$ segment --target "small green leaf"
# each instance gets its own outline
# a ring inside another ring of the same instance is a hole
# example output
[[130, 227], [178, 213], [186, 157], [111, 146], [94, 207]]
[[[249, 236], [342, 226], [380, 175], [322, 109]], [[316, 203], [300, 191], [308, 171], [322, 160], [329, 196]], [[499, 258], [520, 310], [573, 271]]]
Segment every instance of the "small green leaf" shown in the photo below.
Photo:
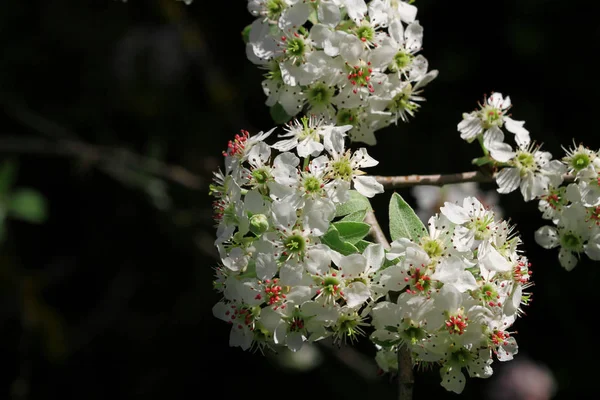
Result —
[[353, 212], [343, 217], [340, 221], [345, 221], [362, 222], [366, 216], [367, 210], [365, 209], [366, 210], [361, 210]]
[[283, 124], [288, 122], [291, 118], [286, 112], [283, 107], [280, 103], [277, 103], [271, 107], [270, 108], [270, 114], [276, 124]]
[[476, 158], [472, 160], [472, 164], [477, 166], [481, 166], [489, 164], [493, 162], [493, 158], [492, 160], [491, 157], [487, 156], [483, 156], [483, 157]]
[[352, 244], [343, 240], [340, 236], [339, 232], [333, 224], [331, 224], [327, 232], [321, 238], [322, 243], [326, 245], [332, 249], [344, 255], [350, 255], [348, 254], [358, 253], [358, 249]]
[[389, 208], [389, 222], [390, 236], [393, 241], [400, 238], [409, 238], [417, 243], [426, 230], [425, 227], [419, 217], [415, 213], [408, 203], [406, 203], [402, 197], [398, 193], [394, 193], [390, 199]]
[[241, 33], [244, 44], [247, 44], [249, 41], [249, 37], [252, 26], [251, 24], [249, 25], [248, 25], [243, 29]]
[[32, 189], [23, 188], [15, 190], [10, 196], [8, 206], [8, 215], [12, 217], [32, 223], [41, 223], [45, 221], [47, 216], [47, 207], [45, 198], [38, 192]]
[[341, 239], [346, 242], [354, 244], [365, 237], [368, 234], [371, 227], [370, 225], [362, 222], [348, 221], [341, 221], [333, 223], [333, 224], [338, 231]]
[[336, 217], [344, 216], [359, 211], [367, 211], [372, 210], [369, 200], [364, 196], [355, 190], [350, 190], [349, 193], [350, 196], [348, 201], [344, 203], [337, 206], [336, 211]]

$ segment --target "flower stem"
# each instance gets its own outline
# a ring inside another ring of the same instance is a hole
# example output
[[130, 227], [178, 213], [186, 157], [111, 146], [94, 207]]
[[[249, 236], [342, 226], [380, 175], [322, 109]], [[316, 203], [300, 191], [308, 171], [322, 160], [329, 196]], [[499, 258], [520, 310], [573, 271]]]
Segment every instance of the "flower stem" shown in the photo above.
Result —
[[[413, 366], [410, 351], [406, 346], [398, 347], [398, 400], [412, 400], [412, 395], [414, 383]], [[364, 221], [370, 225], [371, 225], [370, 235], [374, 241], [383, 245], [385, 249], [390, 249], [390, 245], [377, 220], [373, 211], [372, 210], [367, 212]]]

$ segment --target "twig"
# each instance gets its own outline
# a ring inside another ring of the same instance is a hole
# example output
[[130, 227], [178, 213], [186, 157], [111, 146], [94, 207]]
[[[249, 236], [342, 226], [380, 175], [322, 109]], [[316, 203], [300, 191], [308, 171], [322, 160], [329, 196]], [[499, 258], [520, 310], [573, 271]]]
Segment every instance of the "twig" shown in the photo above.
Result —
[[[384, 186], [384, 189], [396, 189], [422, 185], [442, 186], [448, 184], [464, 183], [469, 182], [488, 183], [494, 181], [496, 175], [490, 175], [480, 171], [470, 171], [466, 172], [449, 174], [419, 175], [397, 176], [374, 176], [376, 180]], [[573, 182], [574, 176], [567, 174], [563, 176], [564, 182]]]
[[[413, 366], [410, 352], [406, 346], [398, 347], [398, 400], [412, 400], [414, 381]], [[377, 220], [373, 211], [368, 211], [365, 217], [365, 222], [371, 225], [370, 235], [378, 243], [382, 244], [386, 249], [390, 249], [390, 245]]]
[[166, 164], [158, 160], [140, 155], [123, 148], [115, 148], [90, 144], [70, 139], [51, 140], [30, 136], [19, 135], [0, 139], [0, 153], [34, 154], [38, 155], [75, 157], [84, 163], [110, 165], [123, 165], [135, 170], [145, 172], [174, 182], [191, 189], [201, 189], [204, 185], [203, 179], [180, 166]]

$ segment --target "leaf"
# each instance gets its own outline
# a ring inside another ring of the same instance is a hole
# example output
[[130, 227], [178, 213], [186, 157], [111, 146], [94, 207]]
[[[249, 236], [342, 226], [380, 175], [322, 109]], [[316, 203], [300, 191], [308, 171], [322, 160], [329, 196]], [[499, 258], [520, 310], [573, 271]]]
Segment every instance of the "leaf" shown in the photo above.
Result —
[[364, 240], [359, 240], [358, 242], [353, 245], [359, 250], [359, 252], [363, 253], [366, 248], [371, 244], [372, 244], [371, 242]]
[[333, 223], [333, 224], [339, 233], [341, 240], [353, 244], [357, 243], [358, 241], [362, 239], [368, 234], [371, 227], [370, 225], [362, 222], [348, 221], [341, 221]]
[[242, 30], [241, 34], [244, 44], [247, 44], [249, 41], [249, 37], [252, 26], [253, 25], [249, 24]]
[[45, 198], [38, 192], [32, 189], [24, 188], [15, 190], [10, 196], [8, 206], [8, 215], [12, 217], [32, 223], [41, 223], [45, 221], [47, 217], [47, 207]]
[[482, 157], [476, 158], [472, 160], [472, 164], [477, 166], [481, 166], [492, 163], [494, 161], [488, 156], [484, 156]]
[[346, 202], [337, 206], [336, 211], [336, 217], [344, 216], [350, 214], [354, 213], [358, 211], [367, 211], [372, 210], [371, 205], [368, 199], [364, 196], [355, 190], [349, 190], [349, 200]]
[[398, 193], [394, 193], [390, 199], [389, 208], [389, 222], [390, 236], [393, 241], [400, 238], [408, 238], [416, 242], [421, 238], [426, 229], [419, 217], [415, 213], [408, 203], [406, 203], [402, 197]]
[[355, 253], [358, 253], [358, 249], [352, 244], [341, 239], [339, 232], [333, 224], [331, 224], [327, 232], [321, 238], [321, 242], [329, 247], [333, 250], [337, 251], [343, 255], [347, 255]]
[[340, 221], [345, 221], [362, 222], [366, 216], [367, 210], [365, 209], [366, 210], [361, 210], [353, 212], [343, 217]]
[[292, 117], [286, 113], [283, 107], [280, 103], [276, 103], [276, 104], [270, 107], [270, 114], [276, 124], [283, 124], [289, 121]]
[[16, 178], [17, 165], [16, 162], [10, 160], [2, 163], [0, 167], [0, 198], [5, 197], [8, 193], [14, 182]]

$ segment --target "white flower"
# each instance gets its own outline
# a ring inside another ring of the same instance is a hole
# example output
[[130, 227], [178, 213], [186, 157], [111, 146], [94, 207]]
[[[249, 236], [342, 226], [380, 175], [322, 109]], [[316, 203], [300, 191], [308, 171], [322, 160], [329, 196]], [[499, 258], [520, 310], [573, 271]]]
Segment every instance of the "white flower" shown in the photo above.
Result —
[[525, 201], [530, 201], [547, 193], [549, 186], [557, 187], [563, 182], [563, 175], [566, 171], [566, 166], [558, 160], [551, 160], [552, 156], [549, 152], [541, 151], [539, 146], [532, 144], [528, 146], [520, 146], [513, 158], [507, 161], [510, 166], [502, 169], [496, 176], [496, 181], [499, 187], [497, 192], [505, 194], [520, 188]]
[[514, 120], [506, 114], [512, 105], [509, 96], [504, 98], [501, 93], [495, 92], [489, 98], [485, 99], [483, 104], [480, 104], [480, 109], [463, 115], [463, 120], [456, 126], [461, 133], [461, 138], [469, 142], [471, 142], [484, 133], [493, 127], [500, 128], [504, 126], [507, 130], [515, 135], [515, 140], [518, 145], [522, 147], [528, 146], [530, 142], [529, 132], [523, 126], [525, 122]]

